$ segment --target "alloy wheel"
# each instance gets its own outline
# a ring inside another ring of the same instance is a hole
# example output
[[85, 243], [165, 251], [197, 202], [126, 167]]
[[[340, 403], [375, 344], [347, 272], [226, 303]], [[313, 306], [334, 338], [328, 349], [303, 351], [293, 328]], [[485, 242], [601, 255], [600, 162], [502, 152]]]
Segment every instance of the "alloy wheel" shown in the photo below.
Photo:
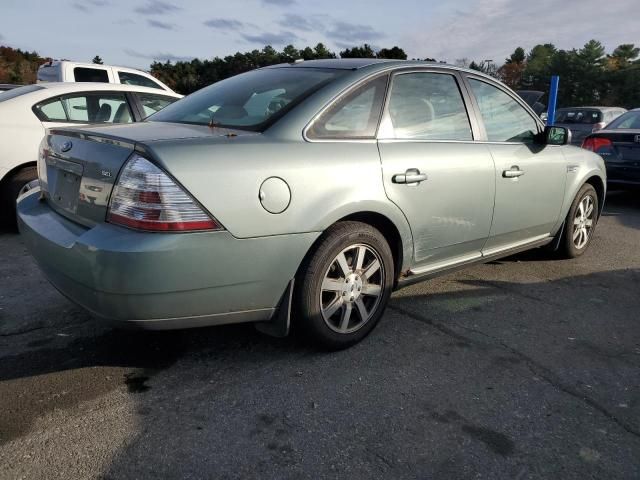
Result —
[[336, 332], [344, 334], [354, 332], [366, 324], [376, 311], [380, 303], [385, 283], [385, 275], [384, 266], [380, 256], [373, 247], [363, 244], [355, 244], [344, 249], [334, 259], [326, 272], [321, 286], [320, 297], [320, 305], [323, 318], [328, 327]]
[[585, 195], [576, 208], [573, 225], [573, 235], [572, 237], [575, 248], [579, 250], [583, 248], [587, 245], [593, 229], [594, 219], [595, 214], [594, 209], [594, 198], [590, 195]]

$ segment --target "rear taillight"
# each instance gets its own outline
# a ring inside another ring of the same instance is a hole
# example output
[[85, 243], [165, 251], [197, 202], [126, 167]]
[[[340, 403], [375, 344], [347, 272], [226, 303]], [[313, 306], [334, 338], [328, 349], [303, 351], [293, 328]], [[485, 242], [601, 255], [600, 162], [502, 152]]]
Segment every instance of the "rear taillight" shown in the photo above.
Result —
[[610, 140], [606, 138], [596, 137], [589, 137], [584, 140], [581, 147], [594, 152], [598, 152], [601, 148], [613, 146]]
[[593, 125], [592, 132], [597, 132], [595, 131], [601, 130], [605, 128], [606, 124], [605, 122], [599, 122]]
[[108, 222], [132, 228], [150, 231], [179, 231], [212, 230], [222, 229], [221, 225], [207, 214], [195, 201], [192, 197], [159, 168], [141, 156], [135, 154], [126, 163], [115, 186], [110, 200], [107, 218]]

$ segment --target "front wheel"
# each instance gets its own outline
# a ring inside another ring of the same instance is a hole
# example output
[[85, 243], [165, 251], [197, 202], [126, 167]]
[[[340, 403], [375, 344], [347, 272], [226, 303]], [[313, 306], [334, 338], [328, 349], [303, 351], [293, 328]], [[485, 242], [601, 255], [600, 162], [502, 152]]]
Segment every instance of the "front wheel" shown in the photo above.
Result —
[[560, 253], [566, 258], [575, 258], [583, 254], [592, 240], [597, 222], [599, 209], [597, 193], [593, 186], [589, 184], [585, 184], [581, 188], [575, 198], [565, 220], [565, 224], [560, 245]]
[[337, 224], [324, 234], [315, 250], [303, 265], [298, 276], [295, 295], [294, 328], [298, 329], [314, 343], [333, 350], [346, 348], [360, 341], [371, 332], [379, 320], [388, 302], [393, 286], [394, 268], [393, 257], [389, 246], [383, 235], [370, 225], [358, 222], [348, 221]]

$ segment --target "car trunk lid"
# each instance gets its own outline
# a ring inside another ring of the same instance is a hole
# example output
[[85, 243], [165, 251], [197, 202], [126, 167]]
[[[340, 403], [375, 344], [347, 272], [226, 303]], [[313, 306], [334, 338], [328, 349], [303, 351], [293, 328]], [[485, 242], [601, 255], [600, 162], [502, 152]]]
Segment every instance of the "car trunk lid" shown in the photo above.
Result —
[[47, 202], [59, 213], [76, 222], [89, 227], [105, 222], [110, 196], [120, 171], [135, 149], [144, 152], [144, 143], [168, 140], [196, 138], [250, 135], [254, 132], [213, 128], [207, 126], [178, 124], [155, 122], [144, 122], [139, 124], [85, 127], [74, 129], [67, 128], [61, 129], [57, 128], [49, 129], [42, 146], [38, 171], [43, 195]]
[[60, 130], [51, 130], [47, 136], [41, 151], [38, 172], [44, 198], [59, 213], [83, 225], [92, 226], [105, 220], [109, 197], [120, 169], [134, 150], [134, 143], [116, 140], [98, 136]]
[[600, 154], [604, 159], [606, 164], [608, 177], [613, 180], [640, 182], [640, 131], [636, 130], [602, 130], [592, 136], [594, 138], [605, 138], [609, 140], [611, 144], [599, 148], [596, 153]]

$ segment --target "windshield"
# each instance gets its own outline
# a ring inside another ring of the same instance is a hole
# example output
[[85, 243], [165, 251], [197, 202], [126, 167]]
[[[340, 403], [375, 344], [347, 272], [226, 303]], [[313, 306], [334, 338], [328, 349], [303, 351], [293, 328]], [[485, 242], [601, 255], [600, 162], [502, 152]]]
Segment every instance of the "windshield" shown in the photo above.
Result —
[[259, 131], [263, 130], [290, 109], [309, 95], [344, 73], [339, 70], [299, 68], [280, 68], [255, 70], [221, 81], [192, 94], [160, 111], [148, 119], [152, 121], [184, 123], [205, 125], [210, 124], [217, 126]]
[[640, 129], [640, 111], [632, 111], [624, 114], [614, 120], [608, 125], [607, 125], [606, 129]]
[[39, 90], [43, 89], [45, 88], [37, 85], [29, 85], [21, 87], [16, 88], [3, 92], [0, 96], [0, 103], [5, 101], [28, 93]]
[[602, 121], [602, 114], [599, 110], [587, 109], [559, 109], [556, 114], [555, 123], [576, 124], [595, 124]]

